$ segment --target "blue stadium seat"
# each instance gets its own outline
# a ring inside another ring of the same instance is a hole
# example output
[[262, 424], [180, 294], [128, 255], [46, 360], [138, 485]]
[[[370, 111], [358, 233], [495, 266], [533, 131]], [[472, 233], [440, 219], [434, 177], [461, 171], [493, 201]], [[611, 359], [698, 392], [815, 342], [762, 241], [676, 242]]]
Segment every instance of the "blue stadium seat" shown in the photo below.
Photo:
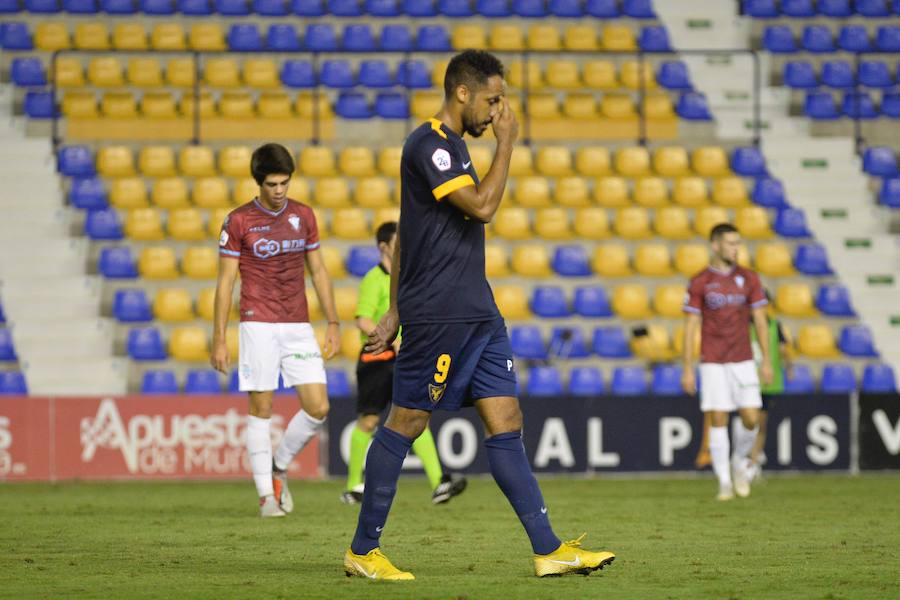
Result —
[[857, 92], [854, 91], [845, 93], [842, 105], [842, 111], [844, 115], [850, 118], [869, 119], [874, 119], [878, 116], [875, 106], [871, 97], [867, 92]]
[[572, 396], [598, 396], [604, 394], [605, 388], [602, 372], [598, 367], [575, 367], [570, 372], [568, 391]]
[[345, 27], [343, 33], [343, 47], [345, 51], [360, 52], [373, 52], [377, 50], [377, 46], [375, 40], [371, 27], [367, 24], [353, 24]]
[[527, 382], [526, 393], [531, 396], [548, 397], [546, 396], [557, 397], [563, 395], [563, 387], [562, 376], [560, 372], [557, 368], [550, 366], [537, 366], [529, 368]]
[[246, 16], [252, 14], [253, 8], [248, 2], [248, 0], [213, 0], [215, 5], [214, 11], [224, 16]]
[[840, 49], [850, 52], [864, 52], [871, 51], [872, 47], [868, 32], [865, 26], [859, 25], [849, 25], [842, 27], [838, 35], [838, 45]]
[[823, 369], [821, 380], [821, 391], [824, 393], [848, 393], [856, 390], [856, 379], [851, 365], [844, 363], [826, 363]]
[[[283, 375], [279, 374], [278, 382], [278, 386], [274, 393], [279, 394], [292, 394], [296, 391], [291, 387], [286, 386], [283, 379]], [[326, 379], [328, 371], [326, 368]]]
[[15, 350], [11, 332], [9, 329], [4, 328], [0, 328], [0, 361], [17, 361], [18, 359]]
[[452, 49], [448, 30], [442, 25], [423, 25], [418, 30], [416, 44], [416, 48], [421, 51], [449, 51]]
[[101, 248], [98, 260], [98, 271], [105, 277], [111, 279], [128, 279], [137, 278], [138, 274], [135, 261], [132, 255], [131, 250], [127, 247], [109, 247], [107, 248]]
[[183, 15], [192, 16], [208, 16], [213, 14], [213, 10], [210, 4], [209, 0], [176, 0], [177, 11]]
[[809, 18], [815, 16], [815, 9], [812, 0], [782, 0], [781, 5], [781, 10], [783, 15], [796, 18]]
[[34, 49], [32, 38], [26, 23], [20, 22], [8, 22], [2, 24], [2, 48], [6, 50], [26, 51]]
[[815, 70], [811, 62], [799, 60], [786, 62], [783, 68], [783, 79], [785, 84], [790, 87], [796, 89], [803, 89], [814, 88], [818, 86]]
[[581, 2], [577, 0], [549, 0], [548, 5], [548, 12], [553, 16], [560, 18], [580, 18], [584, 16], [584, 10]]
[[543, 341], [540, 329], [534, 325], [519, 325], [510, 328], [510, 341], [513, 353], [517, 358], [543, 360], [547, 359], [547, 349]]
[[853, 12], [850, 5], [850, 0], [817, 0], [817, 7], [819, 14], [825, 16], [842, 18], [851, 16]]
[[397, 69], [397, 83], [411, 89], [427, 89], [432, 87], [432, 85], [429, 67], [421, 60], [406, 60], [399, 63]]
[[90, 210], [103, 209], [108, 207], [107, 193], [102, 179], [97, 177], [78, 177], [72, 179], [68, 197], [71, 204], [77, 208], [81, 209]]
[[36, 119], [48, 119], [53, 118], [55, 114], [58, 116], [59, 112], [55, 105], [52, 92], [48, 91], [39, 91], [29, 90], [26, 94], [24, 101], [24, 112], [29, 118]]
[[289, 59], [284, 62], [280, 76], [282, 82], [285, 86], [293, 88], [312, 88], [316, 86], [316, 79], [312, 64], [309, 60], [293, 59]]
[[408, 119], [410, 115], [409, 97], [405, 94], [386, 92], [381, 92], [376, 98], [374, 107], [375, 113], [378, 117], [385, 119]]
[[541, 18], [546, 16], [547, 14], [546, 8], [543, 0], [512, 0], [512, 11], [515, 15], [526, 18]]
[[676, 365], [656, 365], [653, 370], [651, 388], [653, 394], [666, 396], [681, 395], [684, 393], [681, 386], [681, 376], [682, 368]]
[[373, 116], [372, 110], [364, 94], [356, 92], [342, 92], [338, 98], [334, 107], [335, 113], [344, 118], [349, 119], [367, 119]]
[[306, 49], [312, 51], [326, 52], [335, 51], [339, 48], [337, 37], [334, 27], [329, 24], [318, 23], [306, 25], [305, 41]]
[[890, 16], [891, 12], [890, 7], [887, 0], [855, 0], [855, 6], [856, 12], [860, 15], [868, 17], [883, 17]]
[[611, 317], [613, 314], [609, 300], [605, 290], [601, 285], [576, 287], [573, 300], [573, 309], [576, 314], [585, 317]]
[[866, 357], [877, 357], [878, 353], [875, 350], [870, 329], [864, 325], [849, 325], [842, 328], [839, 338], [838, 345], [839, 349], [845, 354], [849, 356]]
[[892, 118], [900, 118], [900, 93], [896, 92], [884, 92], [882, 96], [881, 111], [883, 115]]
[[401, 6], [402, 10], [407, 16], [420, 18], [437, 16], [437, 10], [434, 3], [434, 0], [401, 0]]
[[790, 208], [786, 208], [777, 212], [773, 228], [777, 234], [783, 237], [798, 238], [812, 237], [807, 225], [805, 215], [803, 209]]
[[626, 16], [638, 19], [655, 19], [656, 15], [653, 9], [651, 0], [623, 0], [622, 5], [622, 13]]
[[893, 81], [888, 64], [884, 62], [875, 60], [865, 60], [860, 63], [858, 75], [860, 83], [866, 87], [875, 88], [889, 88], [893, 86]]
[[351, 248], [346, 261], [346, 268], [349, 273], [358, 277], [362, 277], [367, 274], [370, 270], [380, 263], [380, 251], [374, 246], [355, 246]]
[[693, 88], [686, 64], [678, 59], [674, 61], [666, 61], [660, 64], [656, 77], [658, 84], [666, 89], [675, 90], [689, 90]]
[[0, 395], [25, 395], [28, 393], [25, 379], [23, 373], [16, 371], [0, 371]]
[[820, 244], [814, 243], [808, 244], [800, 244], [797, 246], [794, 258], [794, 265], [797, 270], [806, 275], [815, 276], [833, 275], [833, 272], [829, 264], [825, 247]]
[[749, 16], [756, 18], [773, 18], [779, 16], [779, 10], [775, 0], [743, 0], [742, 5], [743, 12]]
[[175, 373], [171, 370], [166, 369], [164, 370], [152, 370], [145, 372], [142, 379], [141, 390], [141, 394], [177, 394], [179, 391]]
[[111, 208], [106, 208], [87, 211], [84, 229], [85, 234], [94, 240], [119, 240], [123, 239], [122, 221], [117, 211]]
[[100, 7], [102, 11], [108, 14], [119, 15], [130, 15], [138, 13], [134, 0], [100, 0]]
[[616, 326], [596, 327], [593, 334], [592, 346], [593, 352], [599, 356], [605, 358], [629, 358], [632, 356], [627, 337], [624, 330], [620, 327]]
[[785, 373], [784, 382], [784, 393], [789, 394], [809, 394], [815, 392], [815, 385], [812, 371], [808, 365], [798, 364], [793, 366], [792, 373]]
[[570, 277], [577, 277], [588, 276], [592, 273], [588, 256], [585, 248], [579, 245], [561, 245], [556, 248], [551, 263], [552, 269], [559, 275]]
[[[296, 29], [292, 24], [287, 24], [277, 23], [269, 26], [266, 41], [267, 48], [271, 50], [285, 52], [295, 52], [302, 49], [302, 45]], [[310, 75], [312, 75], [312, 69], [310, 64]]]
[[18, 0], [2, 0], [0, 3], [0, 14], [14, 14], [20, 12], [21, 8], [19, 4]]
[[348, 60], [338, 59], [324, 60], [320, 74], [320, 80], [323, 85], [333, 88], [349, 88], [354, 86], [355, 80], [351, 64]]
[[817, 53], [829, 53], [835, 51], [835, 47], [832, 33], [830, 27], [823, 25], [813, 25], [804, 27], [801, 39], [801, 44], [804, 49], [810, 52]]
[[293, 14], [302, 17], [316, 17], [323, 16], [327, 13], [323, 0], [292, 0], [292, 6], [291, 6]]
[[788, 206], [782, 182], [778, 179], [767, 177], [755, 178], [752, 194], [752, 199], [755, 204], [768, 208], [782, 208]]
[[136, 289], [121, 289], [116, 291], [114, 295], [112, 310], [114, 317], [120, 322], [148, 322], [153, 320], [153, 316], [151, 304], [146, 295], [143, 289], [138, 288]]
[[878, 27], [875, 40], [878, 51], [885, 52], [900, 52], [900, 26], [895, 25]]
[[881, 189], [879, 195], [879, 200], [881, 204], [893, 208], [900, 208], [900, 177], [883, 178]]
[[772, 26], [768, 26], [764, 29], [762, 39], [763, 47], [767, 50], [773, 53], [793, 53], [797, 51], [793, 32], [789, 26], [785, 25], [776, 25]]
[[474, 16], [474, 12], [470, 0], [438, 0], [437, 9], [440, 14], [448, 17], [461, 18]]
[[409, 51], [413, 49], [412, 34], [406, 25], [389, 24], [382, 27], [380, 45], [381, 49], [387, 51]]
[[509, 0], [476, 0], [476, 7], [475, 12], [483, 17], [500, 18], [505, 18], [512, 15], [509, 4]]
[[826, 315], [831, 316], [851, 317], [856, 315], [850, 300], [849, 290], [845, 286], [838, 284], [823, 284], [819, 289], [816, 296], [815, 304], [819, 311]]
[[359, 84], [371, 88], [383, 88], [392, 87], [394, 83], [390, 68], [385, 60], [374, 59], [369, 60], [365, 60], [360, 63], [358, 79]]
[[17, 86], [22, 87], [41, 86], [46, 85], [47, 81], [45, 71], [42, 63], [40, 59], [36, 57], [19, 57], [13, 59], [11, 66], [11, 80]]
[[88, 147], [79, 145], [80, 146], [65, 146], [58, 151], [57, 158], [58, 169], [63, 175], [73, 177], [87, 177], [96, 175], [93, 155]]
[[855, 83], [855, 76], [852, 67], [848, 61], [840, 60], [825, 61], [822, 67], [822, 83], [833, 88], [837, 88], [844, 89], [854, 87]]
[[328, 12], [335, 16], [346, 17], [358, 17], [363, 15], [363, 8], [359, 0], [327, 0], [327, 4]]
[[264, 50], [264, 43], [260, 32], [256, 25], [252, 23], [240, 23], [231, 25], [227, 37], [227, 43], [230, 51], [248, 52], [254, 52]]
[[584, 335], [580, 328], [564, 327], [556, 327], [552, 330], [551, 337], [549, 344], [549, 353], [552, 357], [556, 357], [564, 359], [575, 359], [586, 358], [590, 356], [590, 352], [585, 342]]
[[749, 147], [741, 147], [735, 148], [731, 156], [730, 164], [733, 171], [738, 175], [754, 177], [762, 177], [767, 175], [765, 160], [760, 150], [751, 146]]
[[329, 398], [346, 398], [351, 397], [353, 393], [349, 378], [344, 370], [335, 368], [326, 369], [327, 391]]
[[96, 14], [99, 12], [96, 0], [63, 0], [63, 11], [72, 14]]
[[635, 396], [647, 394], [647, 390], [646, 372], [644, 366], [621, 366], [614, 369], [611, 382], [611, 393], [615, 396]]
[[174, 0], [139, 0], [139, 6], [140, 12], [148, 15], [163, 16], [175, 14], [175, 5]]
[[867, 364], [864, 369], [861, 388], [863, 392], [876, 393], [893, 393], [897, 390], [894, 372], [891, 366], [886, 364]]
[[893, 0], [892, 5], [892, 7], [894, 14], [900, 15], [900, 0]]
[[2, 305], [0, 305], [0, 323], [5, 323], [6, 321], [5, 315], [3, 311]]
[[672, 52], [672, 49], [667, 31], [665, 27], [661, 26], [647, 26], [642, 28], [638, 38], [639, 47], [646, 52]]
[[37, 14], [52, 14], [60, 12], [61, 10], [60, 4], [58, 0], [24, 0], [24, 6], [26, 11]]
[[534, 288], [530, 302], [530, 307], [532, 312], [540, 317], [551, 318], [565, 317], [571, 315], [566, 299], [564, 290], [560, 287], [556, 286], [538, 286]]
[[813, 91], [806, 94], [804, 102], [804, 113], [812, 119], [819, 120], [834, 120], [840, 118], [840, 114], [835, 101], [831, 93], [827, 91]]
[[127, 350], [128, 354], [132, 359], [141, 361], [158, 360], [164, 360], [167, 356], [164, 343], [160, 331], [154, 327], [135, 327], [130, 330], [127, 339]]
[[210, 369], [197, 369], [188, 371], [185, 384], [184, 392], [190, 394], [218, 394], [222, 392], [222, 388], [217, 371]]
[[[272, 17], [279, 16], [286, 16], [290, 14], [288, 3], [284, 0], [253, 0], [252, 5], [253, 12], [259, 15]], [[285, 24], [271, 24], [269, 30], [271, 35], [272, 28], [278, 25], [287, 25]]]
[[612, 19], [617, 18], [620, 14], [616, 0], [586, 0], [585, 7], [585, 13], [589, 16], [604, 19]]
[[235, 369], [231, 371], [228, 380], [227, 389], [227, 393], [235, 394], [240, 393], [239, 384], [240, 386], [238, 371]]
[[698, 92], [689, 91], [681, 94], [676, 104], [676, 112], [682, 119], [694, 121], [709, 121], [713, 118], [709, 108], [705, 94]]
[[863, 170], [870, 175], [884, 177], [890, 177], [898, 174], [896, 157], [892, 148], [888, 146], [883, 146], [879, 147], [870, 147], [865, 150], [863, 156]]
[[370, 15], [377, 17], [393, 17], [400, 16], [401, 12], [399, 8], [398, 0], [365, 0], [365, 12]]

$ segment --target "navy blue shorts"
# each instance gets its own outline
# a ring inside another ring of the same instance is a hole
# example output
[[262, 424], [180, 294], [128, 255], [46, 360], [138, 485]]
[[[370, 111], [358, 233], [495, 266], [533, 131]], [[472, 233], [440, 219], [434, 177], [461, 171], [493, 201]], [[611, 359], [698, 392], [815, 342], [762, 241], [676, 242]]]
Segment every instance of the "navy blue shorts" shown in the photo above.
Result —
[[403, 325], [403, 340], [394, 366], [393, 403], [403, 407], [431, 411], [436, 410], [457, 411], [464, 405], [483, 398], [517, 395], [513, 356], [504, 320], [499, 317], [491, 321], [464, 323], [420, 324]]

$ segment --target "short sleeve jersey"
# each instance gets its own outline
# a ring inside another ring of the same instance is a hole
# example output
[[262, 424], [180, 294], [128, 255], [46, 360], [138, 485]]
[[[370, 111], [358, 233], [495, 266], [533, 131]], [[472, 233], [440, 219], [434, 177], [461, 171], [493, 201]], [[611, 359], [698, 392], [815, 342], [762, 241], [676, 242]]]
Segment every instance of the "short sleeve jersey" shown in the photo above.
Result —
[[314, 213], [310, 207], [289, 198], [279, 212], [267, 210], [255, 199], [232, 211], [224, 220], [219, 241], [220, 256], [238, 258], [241, 281], [240, 314], [241, 321], [289, 323], [301, 323], [309, 321], [304, 279], [306, 253], [319, 248], [319, 237]]
[[485, 243], [484, 224], [468, 216], [445, 198], [455, 190], [478, 183], [478, 179], [465, 143], [461, 137], [437, 120], [432, 118], [411, 133], [404, 144], [401, 161], [401, 215], [399, 227], [401, 254], [398, 306], [401, 324], [487, 321], [500, 316], [485, 274]]
[[[360, 282], [357, 305], [355, 316], [367, 318], [377, 323], [390, 307], [390, 275], [380, 263], [369, 270]], [[367, 343], [367, 336], [360, 331], [363, 343]]]
[[709, 363], [727, 363], [747, 361], [753, 358], [750, 337], [747, 330], [752, 308], [764, 306], [768, 303], [758, 275], [749, 269], [737, 266], [726, 272], [709, 267], [694, 277], [689, 284], [683, 311], [700, 315], [702, 319], [701, 332], [701, 361]]

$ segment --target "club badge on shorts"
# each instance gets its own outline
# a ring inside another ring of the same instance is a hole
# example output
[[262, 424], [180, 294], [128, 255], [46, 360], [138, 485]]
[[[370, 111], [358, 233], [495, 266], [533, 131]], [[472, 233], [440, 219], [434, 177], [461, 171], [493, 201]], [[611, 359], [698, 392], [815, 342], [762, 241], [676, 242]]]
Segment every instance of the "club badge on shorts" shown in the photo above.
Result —
[[445, 383], [437, 385], [429, 383], [428, 387], [430, 400], [433, 404], [437, 404], [442, 398], [444, 394], [447, 384]]

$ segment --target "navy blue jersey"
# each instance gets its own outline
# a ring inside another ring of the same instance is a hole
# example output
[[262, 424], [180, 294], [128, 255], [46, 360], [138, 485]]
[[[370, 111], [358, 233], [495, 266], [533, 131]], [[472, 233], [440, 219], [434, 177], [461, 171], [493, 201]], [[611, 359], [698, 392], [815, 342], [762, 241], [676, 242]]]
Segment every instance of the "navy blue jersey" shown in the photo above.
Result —
[[471, 322], [492, 320], [500, 316], [485, 274], [485, 243], [484, 224], [468, 216], [446, 199], [447, 195], [463, 187], [476, 184], [478, 180], [465, 143], [461, 137], [437, 120], [432, 118], [411, 133], [404, 144], [401, 161], [401, 215], [399, 229], [401, 248], [401, 261], [398, 303], [401, 324]]

